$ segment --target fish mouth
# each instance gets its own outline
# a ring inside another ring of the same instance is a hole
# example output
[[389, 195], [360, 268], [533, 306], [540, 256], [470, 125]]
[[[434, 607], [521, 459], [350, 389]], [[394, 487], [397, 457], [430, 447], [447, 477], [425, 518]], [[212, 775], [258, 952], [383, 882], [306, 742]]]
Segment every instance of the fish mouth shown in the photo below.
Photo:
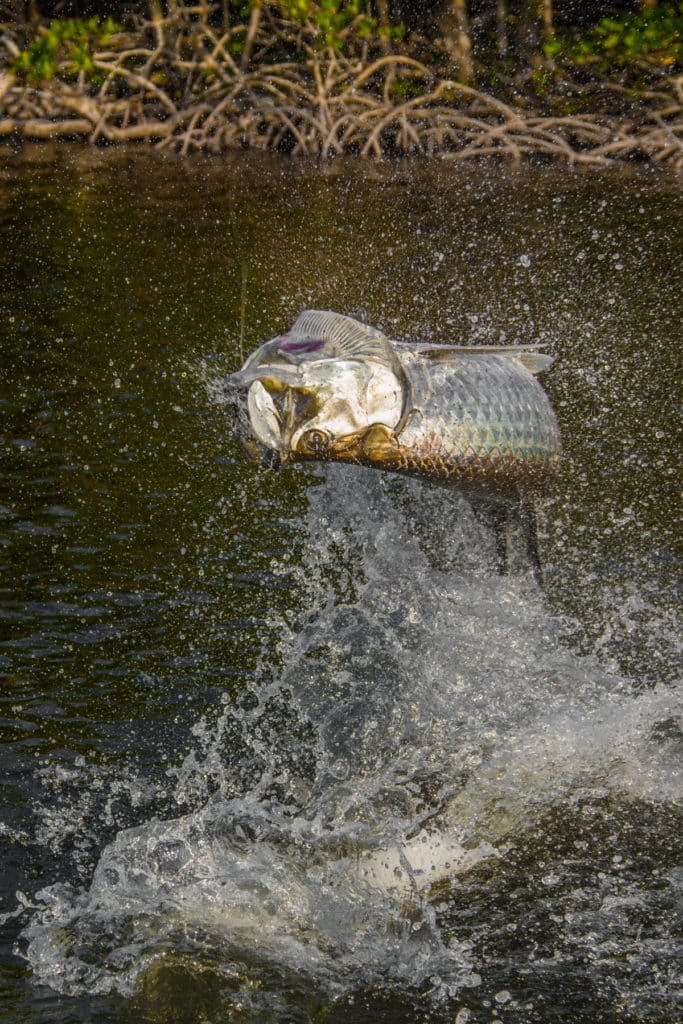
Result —
[[301, 386], [297, 387], [292, 386], [283, 377], [258, 374], [249, 384], [247, 395], [247, 408], [252, 429], [259, 442], [268, 448], [279, 453], [281, 461], [286, 462], [293, 456], [293, 438], [305, 423], [313, 419], [320, 410], [322, 403], [315, 390]]

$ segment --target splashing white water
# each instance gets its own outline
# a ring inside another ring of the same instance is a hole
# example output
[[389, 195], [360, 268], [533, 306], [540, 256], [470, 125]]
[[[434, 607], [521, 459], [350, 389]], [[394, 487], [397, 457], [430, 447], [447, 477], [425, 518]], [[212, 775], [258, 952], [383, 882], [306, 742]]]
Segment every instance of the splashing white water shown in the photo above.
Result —
[[464, 501], [405, 482], [330, 466], [321, 485], [311, 489], [297, 584], [305, 597], [298, 612], [280, 624], [280, 672], [245, 704], [227, 702], [212, 722], [198, 724], [196, 750], [175, 771], [177, 804], [186, 814], [124, 831], [103, 851], [89, 889], [49, 886], [24, 933], [26, 953], [37, 979], [63, 992], [132, 992], [147, 969], [174, 948], [192, 955], [209, 946], [242, 995], [255, 976], [298, 971], [332, 996], [374, 984], [429, 988], [437, 1002], [479, 982], [484, 965], [474, 962], [467, 941], [443, 937], [428, 895], [437, 882], [467, 874], [483, 863], [504, 865], [509, 845], [548, 812], [596, 794], [619, 800], [673, 803], [681, 795], [681, 779], [672, 768], [670, 743], [657, 735], [657, 726], [678, 713], [677, 691], [662, 687], [635, 696], [629, 683], [561, 645], [559, 627], [521, 563], [511, 577], [492, 576], [492, 541]]

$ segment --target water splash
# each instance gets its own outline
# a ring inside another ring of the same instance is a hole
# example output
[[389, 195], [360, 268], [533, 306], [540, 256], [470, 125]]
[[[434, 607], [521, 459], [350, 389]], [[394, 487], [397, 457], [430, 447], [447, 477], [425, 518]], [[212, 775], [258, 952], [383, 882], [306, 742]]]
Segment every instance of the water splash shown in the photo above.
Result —
[[[431, 1006], [453, 1007], [457, 995], [481, 983], [487, 967], [473, 952], [472, 935], [455, 920], [443, 928], [436, 908], [446, 886], [466, 886], [483, 870], [504, 875], [514, 849], [550, 815], [610, 800], [623, 809], [641, 802], [668, 806], [681, 796], [681, 777], [672, 769], [677, 693], [668, 686], [636, 694], [631, 682], [561, 644], [562, 623], [552, 617], [520, 557], [510, 577], [496, 577], [492, 539], [466, 503], [443, 491], [426, 491], [415, 483], [330, 466], [310, 491], [308, 514], [299, 527], [301, 555], [296, 566], [273, 565], [295, 577], [300, 604], [278, 623], [279, 647], [264, 657], [264, 681], [195, 725], [194, 751], [172, 771], [178, 818], [149, 821], [119, 834], [102, 853], [89, 889], [54, 885], [43, 890], [22, 939], [36, 979], [64, 993], [137, 992], [171, 956], [193, 964], [207, 957], [230, 990], [229, 1003], [263, 1009], [296, 974], [331, 1001], [370, 986], [422, 993]], [[604, 906], [601, 944], [620, 955], [619, 922], [628, 893]], [[591, 900], [566, 925], [567, 943], [586, 948]], [[654, 942], [650, 957], [661, 958], [661, 947]], [[647, 886], [636, 898], [651, 900]]]

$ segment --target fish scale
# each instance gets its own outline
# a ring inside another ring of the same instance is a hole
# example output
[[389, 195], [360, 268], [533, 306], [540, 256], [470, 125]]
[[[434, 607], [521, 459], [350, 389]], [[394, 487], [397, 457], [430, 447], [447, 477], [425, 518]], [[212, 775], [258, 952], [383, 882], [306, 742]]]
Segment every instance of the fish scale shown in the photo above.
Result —
[[400, 357], [411, 386], [411, 401], [414, 411], [404, 429], [399, 433], [396, 471], [416, 475], [428, 475], [441, 481], [503, 494], [511, 494], [523, 484], [528, 488], [539, 484], [556, 465], [559, 451], [559, 438], [555, 417], [543, 390], [526, 370], [504, 355], [478, 354], [475, 349], [471, 354], [457, 354], [447, 361], [435, 363], [402, 351]]

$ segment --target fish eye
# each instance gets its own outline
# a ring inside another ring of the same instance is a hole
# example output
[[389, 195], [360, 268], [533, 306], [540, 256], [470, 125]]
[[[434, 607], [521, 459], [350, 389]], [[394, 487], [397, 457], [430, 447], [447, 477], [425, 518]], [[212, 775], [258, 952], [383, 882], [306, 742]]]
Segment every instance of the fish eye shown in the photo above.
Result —
[[318, 429], [312, 429], [305, 432], [302, 436], [300, 442], [300, 448], [315, 454], [320, 454], [326, 451], [329, 447], [331, 439], [330, 435], [326, 432]]

